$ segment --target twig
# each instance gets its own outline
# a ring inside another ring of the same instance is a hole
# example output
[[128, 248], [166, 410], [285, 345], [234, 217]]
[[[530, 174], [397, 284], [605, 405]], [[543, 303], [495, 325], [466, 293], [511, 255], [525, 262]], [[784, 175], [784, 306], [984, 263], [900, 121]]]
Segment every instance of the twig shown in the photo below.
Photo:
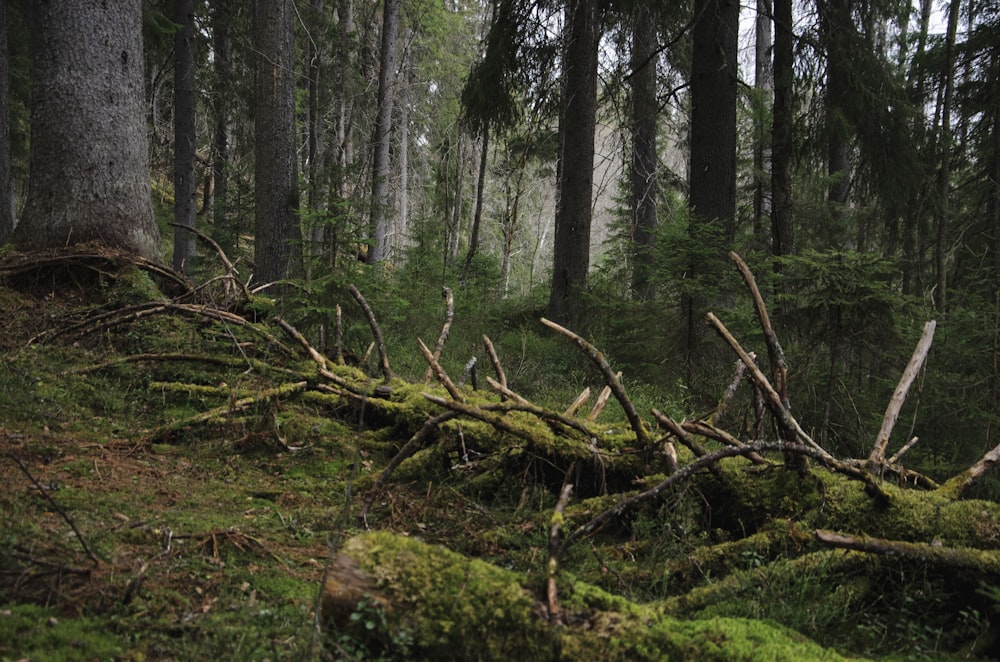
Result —
[[72, 530], [80, 543], [84, 551], [95, 567], [99, 567], [102, 563], [91, 550], [82, 534], [77, 527], [72, 519], [61, 506], [31, 473], [21, 460], [12, 453], [5, 453], [18, 467], [27, 477], [39, 492], [60, 516], [65, 520]]
[[370, 325], [380, 357], [380, 365], [382, 374], [385, 382], [391, 381], [392, 377], [392, 373], [389, 364], [384, 341], [378, 324], [373, 311], [361, 293], [355, 285], [351, 284], [348, 289], [362, 308]]
[[909, 389], [920, 370], [925, 360], [931, 346], [937, 321], [931, 320], [925, 324], [922, 334], [904, 371], [888, 405], [874, 446], [869, 458], [869, 463], [873, 471], [877, 472], [878, 466], [884, 464], [886, 448], [891, 434], [907, 396]]
[[[605, 386], [598, 396], [593, 407], [587, 417], [591, 422], [596, 421], [600, 414], [603, 410], [612, 392], [611, 387], [609, 386]], [[616, 376], [620, 378], [622, 372], [618, 372]]]
[[464, 399], [458, 389], [421, 339], [419, 337], [417, 341], [422, 354], [429, 365], [429, 369], [438, 377], [438, 379], [454, 400], [464, 403]]
[[[433, 355], [435, 361], [439, 361], [454, 318], [454, 297], [451, 289], [447, 287], [442, 287], [442, 295], [446, 302], [446, 306], [445, 319], [434, 350]], [[428, 384], [433, 374], [433, 368], [429, 365], [424, 376], [424, 383]]]
[[483, 335], [483, 339], [484, 347], [490, 359], [498, 378], [498, 382], [503, 388], [507, 388], [507, 381], [506, 376], [499, 358], [492, 342], [486, 335]]
[[621, 405], [641, 447], [646, 447], [649, 442], [649, 435], [633, 404], [627, 396], [619, 378], [608, 364], [603, 355], [597, 348], [570, 330], [542, 317], [542, 323], [573, 341], [598, 367], [604, 376], [606, 383]]
[[558, 567], [558, 560], [561, 549], [560, 536], [561, 526], [564, 520], [564, 511], [573, 489], [573, 484], [565, 484], [562, 489], [550, 522], [549, 539], [549, 550], [548, 571], [546, 585], [546, 591], [549, 620], [550, 624], [560, 623], [561, 619], [556, 578]]

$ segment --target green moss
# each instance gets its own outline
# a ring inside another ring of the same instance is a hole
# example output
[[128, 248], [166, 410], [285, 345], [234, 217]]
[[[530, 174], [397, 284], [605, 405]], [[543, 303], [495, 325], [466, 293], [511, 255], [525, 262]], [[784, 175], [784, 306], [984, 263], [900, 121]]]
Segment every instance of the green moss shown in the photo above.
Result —
[[109, 629], [106, 621], [83, 617], [64, 617], [51, 609], [30, 605], [0, 606], [0, 659], [7, 660], [29, 659], [37, 662], [107, 660], [120, 658], [125, 651], [120, 635]]

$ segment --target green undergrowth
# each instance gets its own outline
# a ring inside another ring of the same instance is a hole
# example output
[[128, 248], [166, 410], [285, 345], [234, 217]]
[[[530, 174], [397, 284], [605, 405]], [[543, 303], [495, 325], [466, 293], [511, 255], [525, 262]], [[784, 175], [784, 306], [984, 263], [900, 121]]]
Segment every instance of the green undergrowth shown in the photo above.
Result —
[[[542, 614], [552, 512], [570, 463], [577, 489], [562, 518], [566, 532], [666, 477], [660, 456], [637, 453], [619, 405], [610, 403], [586, 441], [524, 412], [504, 415], [517, 432], [501, 434], [483, 422], [460, 417], [442, 425], [374, 496], [366, 521], [356, 517], [383, 470], [428, 419], [442, 412], [421, 394], [447, 395], [435, 382], [423, 383], [423, 365], [400, 354], [416, 332], [432, 345], [440, 320], [432, 313], [408, 328], [403, 310], [390, 316], [383, 331], [411, 337], [393, 341], [393, 364], [404, 377], [385, 383], [375, 366], [330, 366], [330, 371], [371, 396], [349, 397], [322, 390], [317, 366], [279, 327], [263, 319], [245, 325], [162, 312], [98, 329], [93, 317], [152, 297], [149, 280], [133, 274], [85, 288], [20, 292], [0, 286], [0, 302], [12, 304], [0, 353], [0, 660], [319, 659], [595, 659], [687, 659], [990, 658], [998, 578], [819, 547], [811, 531], [823, 528], [957, 546], [1000, 542], [1000, 512], [992, 502], [958, 501], [885, 485], [886, 500], [872, 500], [857, 482], [818, 469], [803, 478], [772, 464], [760, 467], [735, 458], [631, 510], [562, 553], [556, 585], [569, 618], [561, 627], [548, 624]], [[490, 333], [502, 353], [511, 386], [560, 411], [588, 385], [596, 392], [602, 383], [593, 366], [559, 339], [530, 333], [514, 317]], [[344, 615], [349, 628], [315, 637], [313, 619], [324, 571], [341, 550], [376, 575], [385, 594], [413, 608], [390, 611], [372, 595], [352, 602]], [[482, 328], [463, 327], [459, 317], [443, 356], [453, 378], [481, 340]], [[681, 417], [684, 402], [624, 378], [644, 414], [651, 405]], [[350, 355], [362, 354], [371, 331], [351, 322]], [[496, 395], [463, 387], [469, 404], [497, 405]], [[390, 298], [375, 293], [372, 304], [385, 313]], [[690, 450], [678, 448], [682, 465], [692, 461]]]

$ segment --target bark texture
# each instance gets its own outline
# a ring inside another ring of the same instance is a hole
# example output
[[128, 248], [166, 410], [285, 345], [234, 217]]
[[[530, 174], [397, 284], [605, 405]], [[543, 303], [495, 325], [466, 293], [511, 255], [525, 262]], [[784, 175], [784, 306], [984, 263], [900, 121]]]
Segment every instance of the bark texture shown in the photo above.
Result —
[[297, 165], [295, 147], [295, 72], [293, 41], [293, 25], [294, 9], [291, 0], [259, 0], [255, 3], [254, 20], [254, 40], [257, 52], [255, 91], [256, 108], [255, 117], [255, 209], [255, 281], [259, 283], [276, 282], [294, 275], [296, 259], [301, 253], [301, 240], [298, 215]]
[[175, 230], [172, 265], [175, 270], [191, 274], [193, 270], [196, 244], [196, 236], [189, 228], [195, 228], [195, 196], [196, 188], [194, 163], [196, 144], [195, 122], [194, 13], [193, 0], [174, 0], [174, 22], [179, 26], [175, 35], [174, 58], [174, 215]]
[[14, 234], [14, 243], [27, 250], [95, 242], [155, 259], [160, 255], [158, 232], [153, 221], [143, 89], [141, 2], [137, 0], [98, 3], [88, 0], [32, 3], [32, 139], [29, 189], [23, 217]]

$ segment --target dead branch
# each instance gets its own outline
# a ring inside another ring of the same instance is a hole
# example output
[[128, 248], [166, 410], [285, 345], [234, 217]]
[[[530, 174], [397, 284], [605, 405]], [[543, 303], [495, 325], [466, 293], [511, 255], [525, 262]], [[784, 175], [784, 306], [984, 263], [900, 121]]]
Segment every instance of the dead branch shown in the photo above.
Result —
[[931, 544], [876, 538], [865, 536], [854, 536], [817, 529], [814, 534], [818, 541], [831, 547], [905, 558], [952, 568], [974, 570], [978, 572], [995, 574], [1000, 572], [1000, 551], [966, 548], [946, 547], [937, 542]]
[[914, 436], [892, 456], [885, 462], [890, 465], [896, 464], [902, 456], [918, 443], [919, 437]]
[[648, 433], [632, 402], [627, 396], [619, 378], [612, 369], [598, 349], [575, 333], [543, 317], [540, 322], [571, 340], [597, 365], [604, 377], [606, 383], [621, 405], [632, 429], [636, 436], [637, 443], [643, 448], [648, 447], [650, 441]]
[[457, 411], [450, 410], [427, 420], [421, 427], [403, 446], [384, 469], [369, 492], [359, 513], [358, 518], [367, 525], [367, 516], [378, 493], [382, 490], [397, 467], [406, 459], [414, 454], [431, 434], [443, 423], [460, 415]]
[[[211, 247], [219, 258], [226, 270], [226, 278], [239, 287], [244, 301], [251, 300], [251, 294], [246, 285], [236, 277], [239, 275], [234, 263], [230, 261], [228, 257], [220, 246], [216, 241], [196, 227], [170, 222], [169, 225], [179, 227], [196, 235], [199, 240]], [[197, 289], [203, 288], [206, 283]]]
[[478, 381], [477, 368], [478, 358], [475, 355], [468, 360], [463, 368], [463, 371], [456, 386], [460, 388], [469, 380], [472, 390], [474, 391], [478, 390]]
[[189, 426], [203, 424], [242, 411], [255, 404], [273, 399], [290, 395], [304, 390], [308, 386], [306, 381], [285, 384], [272, 388], [266, 389], [253, 396], [246, 397], [180, 421], [176, 421], [161, 427], [150, 434], [148, 440], [153, 441], [170, 432]]
[[[604, 408], [612, 392], [611, 387], [609, 386], [605, 386], [597, 398], [591, 411], [588, 415], [588, 420], [593, 422], [597, 419]], [[621, 375], [621, 371], [615, 374], [620, 379]]]
[[586, 387], [574, 401], [565, 411], [563, 415], [570, 416], [574, 416], [590, 397], [590, 388]]
[[455, 400], [449, 400], [427, 393], [422, 393], [423, 398], [441, 407], [484, 422], [492, 426], [500, 432], [507, 433], [531, 443], [535, 442], [535, 435], [529, 430], [518, 428], [502, 417], [494, 415], [484, 409], [466, 404]]
[[101, 566], [101, 561], [91, 550], [84, 537], [75, 524], [73, 520], [45, 487], [41, 485], [20, 459], [13, 454], [9, 452], [5, 454], [12, 460], [31, 482], [34, 486], [45, 499], [70, 527], [74, 533], [81, 546], [95, 568]]
[[[439, 363], [443, 348], [448, 337], [454, 317], [454, 297], [451, 289], [447, 287], [442, 287], [442, 296], [446, 302], [446, 306], [445, 319], [433, 353], [434, 361]], [[425, 373], [423, 380], [425, 384], [429, 383], [433, 373], [433, 367], [429, 365]]]
[[438, 379], [454, 400], [464, 403], [464, 398], [461, 394], [458, 389], [421, 339], [419, 337], [417, 341], [422, 354], [429, 365], [429, 369], [438, 377]]
[[483, 341], [485, 349], [490, 359], [498, 378], [500, 386], [507, 388], [507, 379], [501, 363], [491, 340], [485, 335], [483, 335]]
[[378, 324], [373, 311], [361, 293], [355, 285], [351, 284], [348, 289], [362, 308], [370, 325], [380, 357], [380, 365], [382, 374], [385, 382], [391, 381], [392, 377], [392, 373], [389, 364], [384, 341]]
[[728, 254], [739, 270], [751, 294], [768, 349], [769, 361], [772, 367], [774, 382], [774, 389], [778, 394], [785, 408], [787, 409], [787, 366], [784, 353], [776, 334], [773, 329], [765, 303], [757, 285], [753, 274], [739, 255], [734, 250]]
[[504, 384], [499, 383], [491, 378], [487, 377], [487, 381], [489, 385], [500, 393], [502, 400], [510, 399], [523, 404], [530, 404], [529, 401], [510, 389]]
[[309, 342], [297, 329], [280, 317], [275, 317], [274, 321], [303, 347], [313, 361], [318, 365], [320, 369], [327, 369], [329, 360], [314, 348]]
[[786, 407], [780, 395], [775, 389], [747, 352], [740, 345], [720, 320], [712, 313], [707, 313], [708, 321], [737, 354], [750, 371], [751, 377], [757, 387], [763, 391], [766, 397], [765, 401], [772, 414], [785, 431], [794, 434], [796, 438], [809, 445], [827, 459], [833, 459], [831, 455], [816, 443], [809, 435], [805, 433]]
[[561, 623], [561, 616], [558, 598], [558, 592], [556, 580], [559, 554], [561, 550], [560, 536], [561, 526], [564, 520], [564, 511], [573, 489], [573, 484], [565, 484], [562, 489], [550, 521], [549, 540], [549, 552], [548, 571], [546, 585], [546, 591], [549, 620], [550, 624]]
[[973, 465], [964, 471], [949, 479], [939, 488], [939, 492], [956, 499], [970, 486], [1000, 462], [1000, 444], [998, 444]]
[[340, 304], [337, 304], [335, 308], [335, 354], [337, 365], [344, 365], [343, 346], [342, 312]]
[[[729, 385], [725, 390], [710, 419], [714, 422], [718, 422], [735, 396], [739, 386], [745, 377], [746, 367], [742, 361], [737, 361], [735, 367], [733, 377]], [[755, 361], [757, 356], [751, 351], [748, 355]]]
[[844, 464], [832, 458], [823, 450], [800, 444], [781, 441], [756, 441], [742, 446], [728, 446], [708, 454], [681, 468], [656, 485], [630, 497], [594, 517], [587, 523], [574, 530], [563, 542], [564, 549], [607, 524], [618, 519], [626, 512], [645, 502], [656, 498], [670, 487], [689, 478], [701, 469], [708, 467], [722, 459], [767, 451], [781, 451], [785, 453], [798, 453], [815, 459], [841, 473], [865, 482], [867, 490], [885, 497], [867, 472]]
[[919, 340], [888, 405], [874, 446], [869, 458], [869, 463], [873, 472], [877, 473], [879, 466], [885, 463], [885, 452], [890, 436], [913, 381], [919, 372], [929, 351], [933, 338], [936, 325], [936, 321], [932, 320], [927, 322]]
[[674, 436], [697, 457], [702, 457], [707, 454], [707, 450], [695, 440], [691, 439], [686, 430], [678, 423], [673, 419], [654, 408], [652, 411], [654, 418], [662, 428]]
[[[695, 420], [693, 421], [685, 421], [680, 424], [681, 428], [687, 432], [700, 435], [720, 442], [729, 446], [739, 447], [747, 445], [724, 430], [707, 421]], [[746, 455], [746, 457], [756, 464], [763, 464], [767, 461], [756, 453]]]

